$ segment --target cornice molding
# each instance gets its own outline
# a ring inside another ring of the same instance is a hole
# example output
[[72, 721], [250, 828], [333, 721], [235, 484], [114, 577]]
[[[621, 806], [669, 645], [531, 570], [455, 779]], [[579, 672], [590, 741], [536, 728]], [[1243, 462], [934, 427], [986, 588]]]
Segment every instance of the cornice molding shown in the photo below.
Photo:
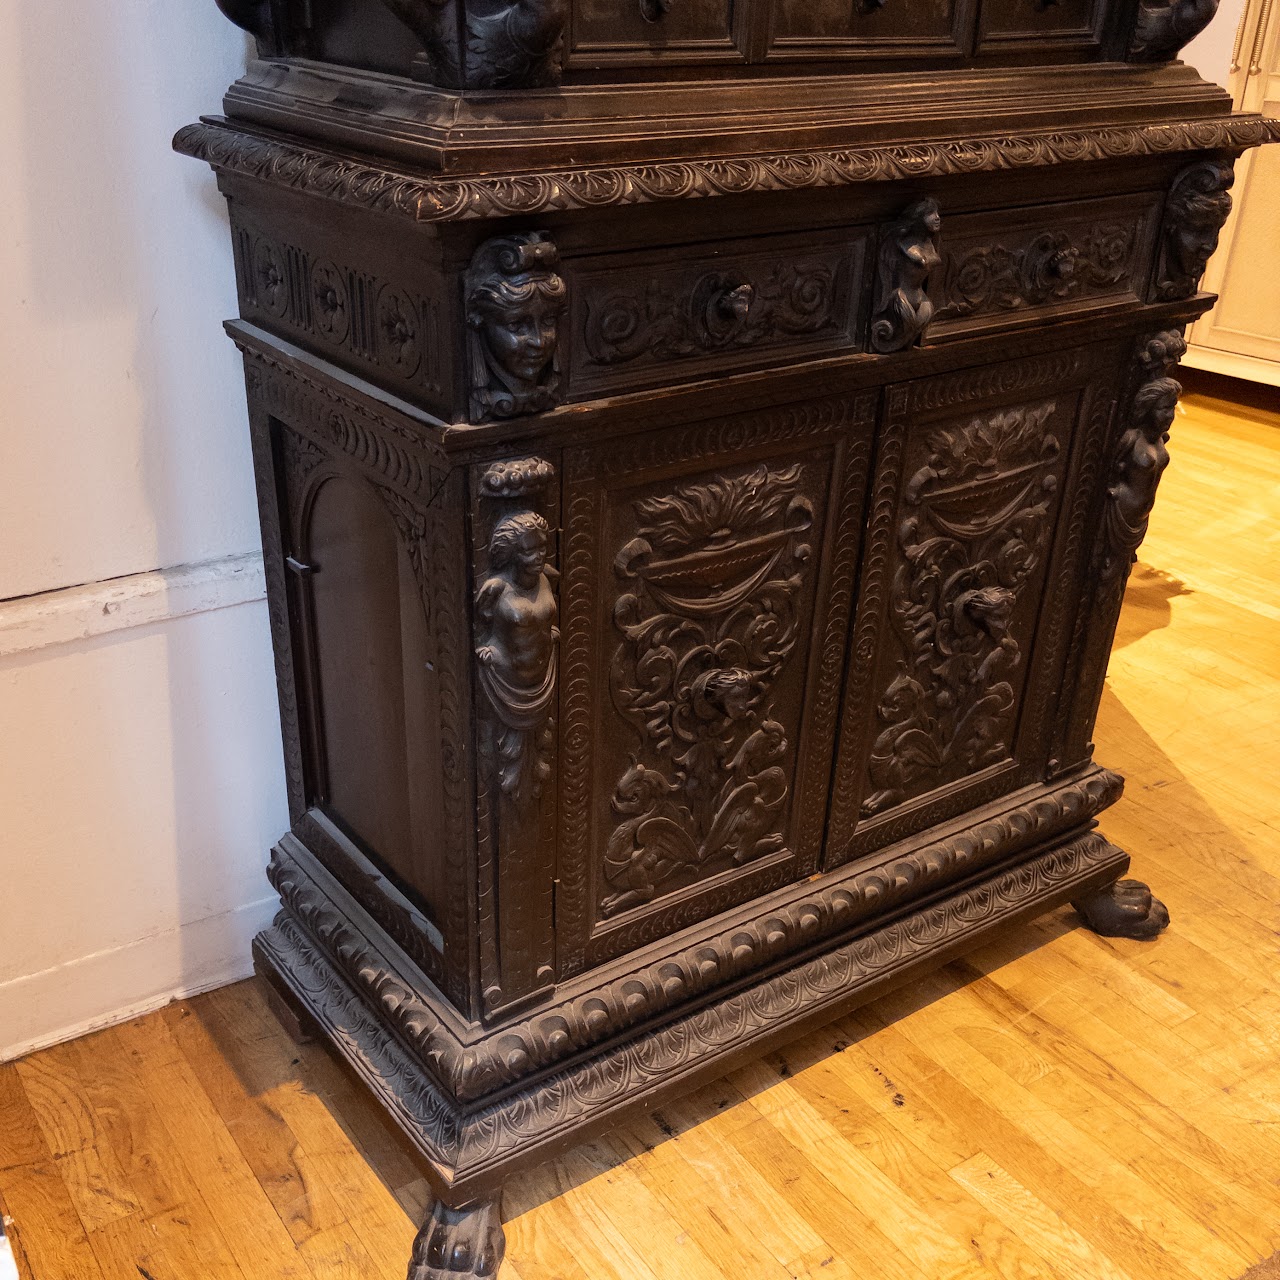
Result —
[[1213, 119], [974, 137], [908, 144], [892, 143], [849, 149], [788, 152], [741, 158], [673, 161], [627, 166], [570, 169], [453, 178], [416, 176], [210, 121], [187, 125], [174, 136], [174, 148], [219, 170], [420, 223], [431, 223], [763, 192], [831, 188], [861, 183], [1033, 168], [1101, 160], [1194, 151], [1238, 151], [1280, 139], [1280, 123], [1256, 116], [1226, 116]]

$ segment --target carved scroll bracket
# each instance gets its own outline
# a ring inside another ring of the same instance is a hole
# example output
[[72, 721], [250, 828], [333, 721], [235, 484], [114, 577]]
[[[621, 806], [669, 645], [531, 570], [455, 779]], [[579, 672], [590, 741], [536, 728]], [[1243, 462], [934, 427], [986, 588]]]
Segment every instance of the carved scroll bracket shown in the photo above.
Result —
[[1219, 0], [1142, 0], [1129, 55], [1132, 61], [1168, 62], [1210, 23], [1217, 11]]
[[928, 198], [911, 205], [885, 233], [880, 249], [877, 297], [871, 327], [871, 342], [874, 352], [887, 353], [908, 349], [921, 341], [934, 315], [934, 307], [927, 294], [928, 278], [941, 261], [940, 242], [941, 219], [937, 201]]
[[447, 88], [482, 89], [543, 87], [557, 84], [561, 77], [562, 48], [568, 9], [567, 0], [506, 0], [482, 5], [475, 0], [384, 0], [388, 8], [416, 34], [426, 54], [433, 82]]
[[546, 410], [558, 402], [561, 383], [559, 325], [567, 304], [567, 286], [558, 272], [559, 253], [547, 235], [537, 232], [489, 240], [476, 251], [465, 279], [467, 320], [470, 332], [468, 354], [471, 385], [470, 406], [472, 421], [513, 417]]

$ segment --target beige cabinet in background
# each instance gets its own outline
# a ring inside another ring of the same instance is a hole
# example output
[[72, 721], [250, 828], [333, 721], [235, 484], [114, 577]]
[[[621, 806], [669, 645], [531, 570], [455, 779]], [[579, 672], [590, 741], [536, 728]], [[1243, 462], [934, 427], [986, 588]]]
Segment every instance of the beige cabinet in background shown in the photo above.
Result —
[[[1209, 265], [1202, 288], [1221, 295], [1216, 307], [1193, 326], [1185, 365], [1280, 386], [1280, 149], [1265, 148], [1247, 153], [1236, 165], [1235, 208], [1222, 233], [1219, 249]], [[1237, 110], [1256, 111], [1271, 117], [1280, 116], [1280, 0], [1248, 0], [1236, 37], [1228, 86]]]

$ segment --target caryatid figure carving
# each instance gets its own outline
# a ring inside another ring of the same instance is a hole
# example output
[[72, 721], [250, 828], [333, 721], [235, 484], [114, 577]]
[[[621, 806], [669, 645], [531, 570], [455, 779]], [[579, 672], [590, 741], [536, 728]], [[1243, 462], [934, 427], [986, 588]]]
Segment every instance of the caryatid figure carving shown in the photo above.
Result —
[[872, 346], [876, 352], [887, 353], [907, 349], [920, 341], [934, 315], [934, 306], [927, 294], [928, 278], [941, 261], [940, 244], [941, 221], [939, 207], [935, 200], [927, 199], [910, 206], [889, 230], [881, 247], [876, 312], [872, 320]]
[[507, 418], [545, 410], [557, 404], [560, 389], [559, 324], [567, 304], [567, 288], [558, 271], [559, 257], [555, 245], [541, 232], [486, 241], [476, 252], [466, 278], [466, 317], [470, 332], [471, 419], [478, 422], [491, 417]]
[[558, 606], [553, 587], [559, 575], [547, 563], [550, 526], [542, 516], [530, 510], [506, 517], [495, 526], [489, 545], [490, 576], [479, 589], [476, 606], [478, 678], [497, 720], [498, 766], [501, 792], [519, 807], [538, 798], [551, 770], [547, 757], [553, 732], [551, 712], [556, 692], [558, 664]]

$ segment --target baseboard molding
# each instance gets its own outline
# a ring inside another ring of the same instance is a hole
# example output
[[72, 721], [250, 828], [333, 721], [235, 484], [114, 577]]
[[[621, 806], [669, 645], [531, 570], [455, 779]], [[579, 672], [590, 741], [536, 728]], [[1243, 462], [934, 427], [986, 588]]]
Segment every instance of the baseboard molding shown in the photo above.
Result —
[[269, 925], [280, 904], [274, 895], [114, 949], [80, 958], [39, 973], [0, 984], [0, 1062], [9, 1061], [40, 1049], [140, 1016], [165, 1005], [248, 977], [252, 972], [251, 942], [254, 936]]
[[193, 564], [136, 574], [0, 602], [0, 658], [33, 651], [176, 618], [257, 601], [265, 597], [264, 569], [260, 552], [250, 552]]

